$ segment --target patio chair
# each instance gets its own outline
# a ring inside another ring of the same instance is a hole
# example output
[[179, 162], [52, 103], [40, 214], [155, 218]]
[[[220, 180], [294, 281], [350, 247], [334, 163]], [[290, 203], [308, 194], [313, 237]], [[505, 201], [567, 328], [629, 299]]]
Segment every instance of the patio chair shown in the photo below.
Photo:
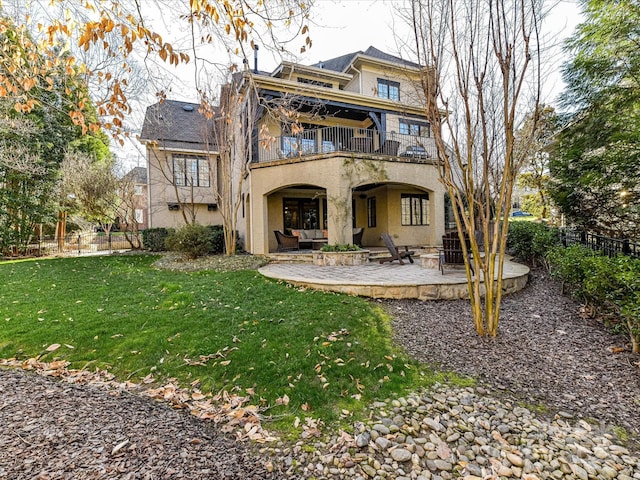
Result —
[[299, 250], [299, 238], [296, 236], [284, 234], [284, 233], [278, 230], [275, 230], [274, 233], [276, 237], [278, 245], [277, 250], [279, 252], [287, 251], [292, 250]]
[[353, 229], [353, 238], [352, 243], [357, 246], [362, 247], [362, 240], [363, 236], [364, 228], [360, 227]]
[[[443, 235], [442, 239], [443, 243], [443, 247], [439, 252], [439, 269], [444, 276], [444, 270], [447, 265], [457, 266], [458, 265], [465, 265], [464, 255], [461, 242], [456, 231], [451, 234], [447, 235]], [[474, 274], [474, 270], [472, 264], [469, 264], [472, 274]]]
[[387, 262], [392, 262], [397, 259], [400, 265], [404, 265], [403, 259], [408, 259], [411, 263], [415, 263], [411, 256], [416, 254], [408, 249], [408, 246], [405, 246], [405, 250], [403, 251], [396, 247], [393, 240], [389, 234], [385, 232], [380, 235], [391, 255], [390, 257], [386, 257], [379, 260], [380, 264]]

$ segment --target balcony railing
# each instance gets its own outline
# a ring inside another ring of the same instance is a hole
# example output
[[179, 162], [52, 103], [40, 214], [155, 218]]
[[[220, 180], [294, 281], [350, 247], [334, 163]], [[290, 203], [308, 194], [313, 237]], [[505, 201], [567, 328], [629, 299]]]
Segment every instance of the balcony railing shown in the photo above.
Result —
[[271, 138], [260, 144], [258, 162], [267, 162], [285, 159], [299, 158], [312, 155], [335, 153], [340, 152], [373, 155], [384, 155], [408, 160], [423, 161], [437, 158], [436, 146], [433, 138], [367, 129], [344, 127], [326, 127], [322, 128], [305, 130], [297, 135], [285, 135]]

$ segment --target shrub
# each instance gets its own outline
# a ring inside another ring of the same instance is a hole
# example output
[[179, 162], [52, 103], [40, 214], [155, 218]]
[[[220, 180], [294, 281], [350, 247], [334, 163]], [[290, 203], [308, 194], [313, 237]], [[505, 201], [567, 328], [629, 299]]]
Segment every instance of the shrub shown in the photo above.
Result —
[[551, 275], [561, 281], [563, 286], [563, 293], [567, 285], [571, 287], [574, 295], [584, 299], [586, 293], [583, 286], [586, 275], [585, 269], [587, 265], [586, 258], [596, 255], [593, 251], [584, 246], [577, 244], [566, 248], [559, 246], [548, 251], [546, 257]]
[[182, 253], [187, 258], [191, 259], [206, 255], [212, 251], [212, 232], [210, 228], [197, 224], [190, 224], [182, 227], [170, 233], [165, 242], [166, 246], [168, 250]]
[[640, 259], [635, 259], [620, 254], [616, 259], [616, 266], [615, 277], [619, 287], [615, 301], [620, 310], [620, 314], [625, 322], [625, 326], [628, 331], [632, 345], [632, 349], [634, 353], [640, 353]]
[[142, 231], [143, 244], [143, 248], [150, 251], [154, 252], [165, 251], [167, 250], [165, 243], [165, 241], [170, 232], [167, 228], [162, 227], [158, 228], [152, 228], [146, 229]]
[[322, 246], [321, 251], [326, 252], [338, 252], [357, 251], [361, 250], [359, 246], [351, 244], [343, 244], [329, 245], [327, 244]]
[[608, 326], [616, 330], [623, 330], [628, 334], [634, 353], [640, 353], [640, 260], [622, 255], [612, 258], [600, 255], [581, 245], [575, 245], [568, 248], [556, 247], [549, 252], [548, 257], [552, 275], [572, 287], [572, 293], [591, 306], [608, 314]]
[[210, 246], [210, 253], [216, 254], [220, 254], [225, 252], [225, 247], [224, 230], [222, 225], [212, 225], [206, 227], [210, 232], [211, 245]]
[[509, 230], [507, 240], [507, 248], [514, 256], [523, 261], [536, 265], [537, 262], [544, 261], [547, 252], [554, 247], [560, 244], [560, 237], [558, 229], [540, 223], [525, 221], [517, 221], [509, 223]]

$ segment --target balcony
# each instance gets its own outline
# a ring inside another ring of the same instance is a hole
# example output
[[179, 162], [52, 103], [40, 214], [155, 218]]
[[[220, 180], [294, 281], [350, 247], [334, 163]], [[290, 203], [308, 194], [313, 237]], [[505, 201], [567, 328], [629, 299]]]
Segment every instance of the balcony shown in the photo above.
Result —
[[288, 159], [292, 159], [324, 154], [340, 153], [372, 156], [385, 156], [399, 160], [421, 162], [432, 161], [437, 158], [437, 150], [433, 138], [367, 129], [344, 127], [325, 127], [316, 129], [309, 129], [295, 135], [286, 135], [270, 138], [266, 141], [261, 143], [258, 156], [259, 163]]

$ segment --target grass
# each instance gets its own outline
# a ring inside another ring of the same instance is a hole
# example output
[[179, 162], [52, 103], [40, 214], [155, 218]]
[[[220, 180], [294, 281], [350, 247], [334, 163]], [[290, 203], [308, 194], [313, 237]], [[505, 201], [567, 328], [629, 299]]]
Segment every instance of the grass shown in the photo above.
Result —
[[[294, 288], [265, 278], [251, 270], [222, 273], [211, 271], [188, 273], [153, 269], [154, 256], [103, 256], [0, 263], [0, 357], [30, 358], [39, 355], [47, 362], [56, 358], [69, 361], [72, 368], [106, 368], [120, 379], [137, 381], [151, 373], [160, 383], [174, 376], [183, 387], [199, 379], [203, 393], [209, 391], [254, 389], [254, 402], [262, 406], [275, 423], [269, 426], [282, 432], [291, 429], [294, 417], [311, 415], [330, 423], [338, 420], [344, 408], [359, 415], [368, 403], [429, 384], [443, 378], [412, 361], [392, 344], [388, 317], [381, 309], [361, 298]], [[53, 343], [62, 344], [58, 350], [47, 353], [46, 348]], [[288, 405], [276, 405], [276, 400], [287, 395]]]

